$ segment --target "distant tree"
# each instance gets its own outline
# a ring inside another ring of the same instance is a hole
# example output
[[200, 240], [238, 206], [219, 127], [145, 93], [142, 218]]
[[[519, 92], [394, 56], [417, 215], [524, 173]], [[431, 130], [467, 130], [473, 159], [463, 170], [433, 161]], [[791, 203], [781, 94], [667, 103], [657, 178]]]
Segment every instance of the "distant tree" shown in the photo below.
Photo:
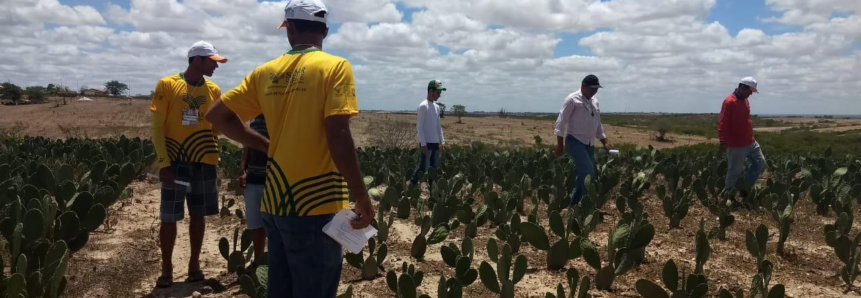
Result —
[[440, 107], [439, 116], [440, 114], [440, 118], [444, 118], [444, 116], [446, 109], [447, 108], [445, 104], [441, 103], [435, 103]]
[[112, 96], [119, 96], [121, 95], [129, 89], [128, 85], [127, 85], [116, 80], [111, 80], [113, 81], [106, 82], [105, 85], [105, 92]]
[[23, 94], [23, 90], [18, 86], [14, 84], [6, 82], [8, 83], [2, 83], [2, 89], [0, 89], [0, 98], [5, 99], [11, 100], [15, 106], [21, 98]]
[[80, 87], [79, 91], [79, 95], [83, 95], [85, 90], [90, 89], [85, 85], [84, 85]]
[[462, 122], [461, 118], [466, 115], [466, 107], [462, 105], [454, 105], [453, 108], [453, 114], [458, 118], [458, 122], [456, 123], [462, 123]]
[[39, 86], [31, 86], [26, 88], [25, 92], [27, 96], [30, 101], [40, 103], [44, 102], [47, 96], [47, 92], [45, 87]]
[[501, 108], [498, 112], [498, 116], [501, 118], [507, 118], [508, 116], [508, 112], [504, 109], [506, 108]]
[[672, 123], [665, 119], [660, 119], [653, 122], [651, 128], [657, 132], [656, 136], [656, 140], [662, 142], [668, 142], [672, 141], [666, 137], [667, 133], [672, 130]]
[[54, 84], [48, 84], [46, 88], [46, 92], [50, 95], [54, 95], [57, 93], [58, 89]]

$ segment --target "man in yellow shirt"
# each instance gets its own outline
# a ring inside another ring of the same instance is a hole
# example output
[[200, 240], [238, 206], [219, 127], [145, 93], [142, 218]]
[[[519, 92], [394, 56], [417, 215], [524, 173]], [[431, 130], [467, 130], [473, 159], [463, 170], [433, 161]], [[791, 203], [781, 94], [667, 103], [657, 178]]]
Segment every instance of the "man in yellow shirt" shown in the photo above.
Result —
[[[352, 69], [348, 60], [322, 52], [322, 41], [328, 34], [326, 6], [319, 0], [291, 0], [285, 8], [285, 18], [280, 27], [285, 27], [292, 49], [284, 55], [260, 66], [245, 78], [241, 84], [221, 97], [205, 115], [217, 130], [248, 147], [266, 152], [268, 156], [267, 174], [261, 208], [264, 225], [269, 240], [269, 275], [268, 297], [331, 298], [336, 296], [342, 266], [342, 248], [338, 243], [322, 232], [322, 228], [341, 210], [349, 207], [350, 194], [356, 199], [355, 211], [358, 216], [352, 224], [354, 228], [366, 228], [374, 217], [374, 210], [365, 188], [349, 126], [349, 120], [358, 113]], [[242, 123], [262, 113], [265, 117], [270, 139], [266, 139]]]
[[[203, 116], [212, 103], [221, 96], [219, 86], [203, 77], [212, 76], [219, 63], [225, 63], [227, 59], [219, 55], [212, 45], [202, 40], [192, 45], [188, 52], [188, 66], [185, 72], [162, 78], [156, 86], [150, 109], [152, 113], [152, 139], [158, 156], [159, 178], [162, 183], [160, 211], [160, 238], [162, 257], [162, 273], [155, 284], [159, 287], [169, 287], [173, 282], [172, 254], [176, 238], [177, 230], [176, 222], [184, 217], [184, 202], [188, 205], [190, 219], [189, 228], [191, 251], [186, 282], [194, 282], [204, 280], [204, 275], [200, 268], [199, 259], [205, 228], [204, 217], [218, 214], [218, 192], [216, 167], [219, 153], [215, 135], [212, 126]], [[174, 182], [188, 182], [188, 187]]]

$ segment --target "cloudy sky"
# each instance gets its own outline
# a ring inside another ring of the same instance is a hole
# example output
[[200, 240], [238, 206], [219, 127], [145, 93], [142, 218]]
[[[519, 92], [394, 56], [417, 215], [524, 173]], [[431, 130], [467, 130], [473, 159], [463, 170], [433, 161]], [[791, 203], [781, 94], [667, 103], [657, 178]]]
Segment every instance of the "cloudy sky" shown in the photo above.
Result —
[[[468, 110], [558, 111], [564, 97], [578, 88], [580, 79], [591, 72], [599, 76], [604, 87], [599, 94], [604, 112], [719, 112], [721, 101], [744, 76], [755, 76], [762, 91], [751, 100], [754, 113], [783, 114], [861, 114], [861, 1], [857, 0], [357, 0], [325, 0], [331, 12], [330, 35], [324, 45], [326, 51], [345, 57], [353, 63], [361, 109], [412, 110], [424, 97], [424, 89], [429, 79], [441, 79], [449, 89], [441, 102], [466, 105]], [[211, 41], [230, 62], [221, 66], [212, 79], [226, 92], [258, 65], [290, 50], [285, 33], [275, 29], [282, 19], [285, 2], [243, 0], [0, 0], [0, 79], [24, 86], [63, 82], [74, 89], [76, 85], [98, 87], [114, 79], [130, 84], [132, 94], [149, 94], [159, 78], [185, 70], [187, 48], [197, 40]]]

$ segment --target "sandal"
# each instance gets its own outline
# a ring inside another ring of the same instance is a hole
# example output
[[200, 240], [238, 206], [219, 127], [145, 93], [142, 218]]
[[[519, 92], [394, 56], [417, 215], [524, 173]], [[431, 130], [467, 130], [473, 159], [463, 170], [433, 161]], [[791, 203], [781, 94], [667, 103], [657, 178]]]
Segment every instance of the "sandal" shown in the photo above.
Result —
[[156, 283], [156, 287], [161, 288], [165, 288], [169, 287], [173, 285], [173, 277], [169, 275], [163, 275], [159, 277], [158, 276]]
[[185, 282], [191, 283], [205, 280], [205, 276], [201, 269], [199, 269], [194, 271], [190, 271], [188, 275], [188, 278], [186, 278]]

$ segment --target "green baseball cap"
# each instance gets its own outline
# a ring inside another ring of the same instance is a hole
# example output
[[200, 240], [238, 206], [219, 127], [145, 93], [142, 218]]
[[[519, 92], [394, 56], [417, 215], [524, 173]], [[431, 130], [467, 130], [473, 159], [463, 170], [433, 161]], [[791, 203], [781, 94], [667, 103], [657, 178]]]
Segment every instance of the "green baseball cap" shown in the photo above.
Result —
[[443, 83], [439, 80], [431, 80], [428, 84], [428, 89], [432, 89], [437, 90], [447, 91], [447, 89], [443, 87]]

